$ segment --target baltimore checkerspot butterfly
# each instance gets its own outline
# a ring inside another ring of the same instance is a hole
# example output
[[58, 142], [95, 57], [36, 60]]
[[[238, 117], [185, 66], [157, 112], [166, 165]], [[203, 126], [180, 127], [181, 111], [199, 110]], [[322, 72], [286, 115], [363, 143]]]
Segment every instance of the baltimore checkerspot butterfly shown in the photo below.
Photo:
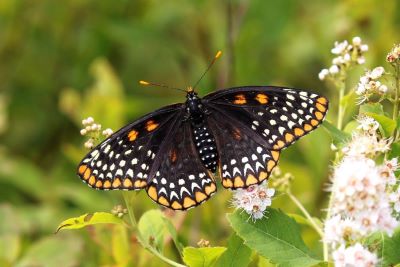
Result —
[[[175, 210], [184, 210], [200, 204], [212, 196], [217, 191], [215, 173], [221, 177], [223, 187], [230, 189], [244, 188], [267, 180], [273, 168], [277, 165], [281, 150], [285, 148], [320, 125], [326, 114], [328, 107], [328, 101], [325, 97], [305, 91], [291, 88], [268, 86], [246, 86], [219, 90], [201, 98], [191, 87], [186, 92], [186, 102], [167, 106], [146, 115], [116, 132], [93, 149], [79, 164], [77, 172], [80, 178], [92, 188], [104, 190], [134, 190], [145, 189], [150, 198], [162, 205]], [[219, 56], [219, 51], [207, 70]], [[145, 85], [151, 84], [141, 81]]]

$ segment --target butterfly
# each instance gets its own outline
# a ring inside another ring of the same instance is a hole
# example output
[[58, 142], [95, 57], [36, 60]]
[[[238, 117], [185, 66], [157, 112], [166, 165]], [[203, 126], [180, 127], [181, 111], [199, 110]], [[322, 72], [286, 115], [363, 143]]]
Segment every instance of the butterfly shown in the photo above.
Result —
[[244, 188], [266, 181], [278, 162], [282, 150], [319, 126], [324, 119], [328, 108], [328, 99], [315, 93], [291, 88], [268, 86], [246, 86], [219, 90], [207, 95], [202, 98], [190, 87], [186, 92], [186, 102], [167, 106], [150, 113], [120, 129], [102, 142], [86, 155], [80, 163], [77, 172], [78, 176], [92, 188], [103, 190], [136, 190], [145, 189], [149, 197], [156, 202], [174, 210], [185, 210], [201, 204], [212, 196], [217, 190], [215, 173], [221, 178], [222, 186], [228, 189]]

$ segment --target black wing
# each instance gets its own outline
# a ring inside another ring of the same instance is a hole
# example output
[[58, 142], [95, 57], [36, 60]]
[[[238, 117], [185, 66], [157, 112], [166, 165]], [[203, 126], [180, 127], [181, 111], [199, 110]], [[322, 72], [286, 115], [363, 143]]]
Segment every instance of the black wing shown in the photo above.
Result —
[[216, 192], [216, 185], [213, 176], [203, 165], [200, 159], [193, 140], [190, 122], [181, 122], [171, 141], [166, 149], [161, 156], [160, 161], [161, 163], [157, 169], [153, 178], [146, 189], [149, 196], [158, 203], [167, 207], [177, 210], [184, 210], [198, 205], [209, 198], [212, 194]]
[[305, 91], [289, 88], [253, 86], [255, 87], [239, 87], [218, 91], [205, 96], [203, 102], [210, 111], [208, 120], [217, 143], [219, 154], [220, 171], [224, 187], [232, 188], [241, 188], [253, 184], [259, 183], [266, 179], [278, 161], [280, 150], [287, 147], [301, 137], [319, 126], [325, 117], [328, 107], [328, 100], [324, 97]]
[[78, 167], [77, 173], [80, 178], [91, 187], [104, 190], [117, 189], [133, 190], [140, 189], [147, 187], [149, 177], [151, 177], [154, 163], [159, 161], [163, 149], [173, 137], [174, 133], [178, 130], [176, 127], [183, 118], [184, 108], [184, 104], [175, 104], [160, 109], [145, 116], [121, 129], [105, 140], [84, 157]]

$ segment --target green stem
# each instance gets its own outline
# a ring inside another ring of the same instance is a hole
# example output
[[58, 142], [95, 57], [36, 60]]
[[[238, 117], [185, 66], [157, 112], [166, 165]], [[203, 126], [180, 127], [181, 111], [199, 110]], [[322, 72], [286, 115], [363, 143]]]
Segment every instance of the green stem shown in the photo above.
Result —
[[342, 104], [342, 100], [344, 96], [345, 92], [345, 80], [343, 79], [341, 79], [339, 87], [339, 95], [338, 116], [337, 127], [340, 131], [342, 129], [343, 125], [343, 119], [345, 110], [345, 106], [343, 105]]
[[324, 235], [322, 230], [315, 221], [309, 213], [297, 198], [289, 191], [287, 191], [287, 194], [290, 198], [302, 212], [308, 220], [312, 226], [321, 237], [322, 239]]
[[130, 203], [129, 194], [129, 192], [122, 192], [125, 204], [128, 211], [129, 218], [137, 239], [142, 246], [156, 256], [165, 262], [171, 265], [172, 266], [181, 267], [185, 267], [187, 266], [178, 263], [168, 258], [163, 255], [153, 247], [152, 246], [147, 244], [144, 240], [137, 228], [137, 222], [133, 211], [132, 206]]
[[[400, 63], [396, 63], [395, 68], [395, 78], [396, 82], [395, 87], [395, 96], [394, 103], [393, 116], [393, 120], [397, 121], [398, 116], [399, 112], [399, 100], [400, 82]], [[393, 136], [396, 137], [396, 131], [397, 133], [396, 129]]]

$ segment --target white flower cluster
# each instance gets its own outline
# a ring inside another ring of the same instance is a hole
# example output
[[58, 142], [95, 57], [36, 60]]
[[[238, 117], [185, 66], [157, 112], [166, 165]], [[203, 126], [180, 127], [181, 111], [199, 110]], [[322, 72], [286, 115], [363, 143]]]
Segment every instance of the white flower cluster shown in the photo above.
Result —
[[331, 51], [336, 57], [332, 61], [332, 66], [328, 69], [322, 69], [318, 75], [320, 80], [324, 80], [330, 77], [335, 77], [341, 70], [346, 68], [352, 65], [356, 64], [360, 65], [365, 63], [364, 53], [368, 50], [368, 45], [363, 44], [360, 37], [354, 37], [350, 45], [346, 40], [342, 42], [335, 42], [335, 46]]
[[386, 161], [382, 164], [377, 164], [372, 158], [389, 151], [391, 140], [380, 138], [377, 132], [379, 125], [375, 120], [369, 117], [363, 116], [358, 119], [359, 124], [357, 128], [360, 132], [355, 133], [351, 142], [343, 149], [344, 157], [340, 164], [335, 167], [332, 179], [332, 204], [329, 217], [324, 223], [324, 242], [329, 243], [333, 250], [333, 258], [336, 266], [375, 266], [378, 261], [376, 255], [369, 251], [359, 243], [366, 235], [379, 231], [385, 232], [390, 236], [400, 224], [394, 215], [400, 208], [400, 204], [396, 205], [400, 199], [400, 190], [393, 192], [394, 187], [397, 183], [395, 172], [399, 166], [396, 158]]
[[396, 45], [396, 47], [395, 45], [389, 54], [388, 52], [387, 58], [386, 58], [389, 63], [394, 63], [398, 60], [400, 59], [400, 45]]
[[248, 213], [253, 220], [261, 219], [264, 215], [266, 208], [272, 204], [272, 198], [275, 193], [275, 189], [268, 187], [266, 183], [263, 183], [259, 185], [252, 185], [245, 189], [239, 189], [234, 192], [233, 199], [233, 205], [237, 208], [242, 209]]
[[364, 267], [372, 267], [378, 265], [378, 260], [377, 256], [366, 249], [359, 243], [352, 246], [346, 247], [344, 245], [340, 246], [337, 250], [333, 252], [333, 258], [335, 263], [335, 267], [347, 267], [351, 266]]
[[388, 90], [388, 87], [380, 82], [378, 79], [379, 79], [384, 75], [385, 71], [383, 67], [380, 66], [375, 68], [371, 71], [370, 70], [366, 71], [365, 75], [361, 77], [356, 90], [356, 94], [360, 96], [360, 99], [359, 104], [360, 104], [369, 99], [372, 95], [377, 94], [381, 95], [385, 94]]
[[[80, 130], [80, 134], [84, 136], [89, 135], [89, 139], [85, 142], [84, 146], [89, 149], [91, 149], [94, 147], [95, 139], [97, 139], [100, 133], [100, 131], [102, 127], [100, 124], [96, 124], [93, 118], [89, 117], [81, 121], [84, 128]], [[108, 137], [114, 132], [109, 128], [106, 128], [102, 133], [103, 136]]]

